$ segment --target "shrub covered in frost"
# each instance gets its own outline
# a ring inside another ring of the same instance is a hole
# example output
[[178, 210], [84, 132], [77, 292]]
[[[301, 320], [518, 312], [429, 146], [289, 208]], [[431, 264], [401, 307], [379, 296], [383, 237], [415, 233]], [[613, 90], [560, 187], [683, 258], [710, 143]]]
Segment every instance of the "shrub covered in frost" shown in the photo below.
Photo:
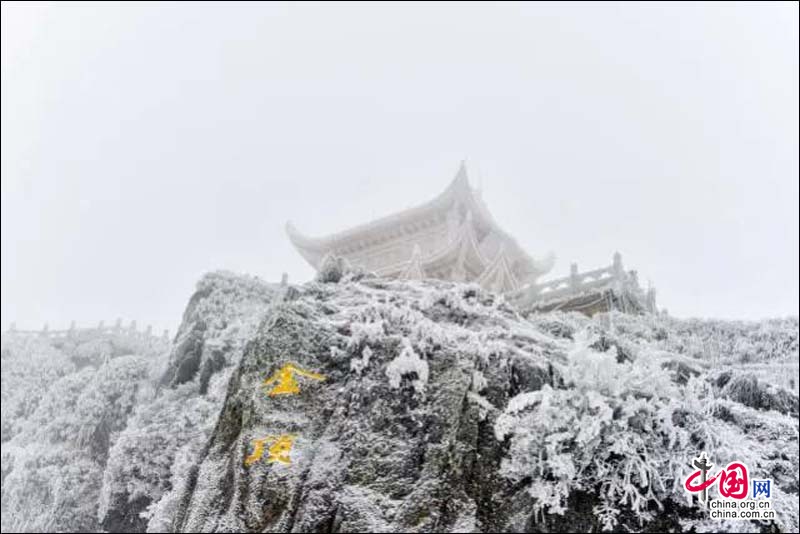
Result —
[[[797, 420], [773, 411], [763, 415], [738, 403], [761, 408], [776, 408], [761, 405], [763, 392], [746, 380], [733, 382], [721, 392], [709, 379], [693, 376], [682, 386], [662, 363], [658, 354], [643, 354], [637, 362], [620, 361], [611, 350], [597, 351], [597, 339], [583, 332], [562, 371], [566, 384], [562, 390], [545, 386], [539, 391], [522, 393], [511, 399], [495, 424], [496, 438], [509, 441], [509, 457], [503, 462], [501, 472], [514, 482], [527, 482], [539, 516], [566, 513], [570, 496], [580, 492], [597, 497], [594, 509], [597, 525], [607, 530], [618, 528], [635, 529], [652, 520], [667, 506], [674, 513], [675, 507], [687, 499], [681, 485], [689, 461], [702, 450], [714, 451], [717, 465], [740, 459], [765, 478], [772, 477], [785, 495], [794, 494], [794, 505], [787, 498], [778, 523], [782, 529], [797, 530], [796, 473]], [[787, 456], [786, 443], [794, 443], [795, 450]], [[627, 523], [619, 525], [621, 517], [628, 517]]]
[[321, 266], [317, 274], [317, 281], [325, 283], [335, 283], [341, 281], [349, 269], [348, 263], [343, 257], [330, 255], [324, 258]]
[[[3, 446], [2, 531], [52, 531], [143, 530], [151, 517], [156, 531], [163, 530], [185, 478], [190, 459], [202, 448], [214, 424], [214, 415], [224, 397], [228, 375], [240, 356], [243, 344], [259, 324], [277, 289], [254, 277], [215, 272], [202, 277], [185, 313], [182, 334], [199, 331], [198, 342], [168, 356], [169, 344], [144, 336], [131, 336], [121, 332], [78, 331], [66, 338], [2, 336], [2, 412]], [[196, 358], [197, 370], [181, 385], [159, 389], [157, 377], [186, 363], [182, 358]]]
[[11, 441], [3, 446], [3, 531], [97, 531], [96, 511], [103, 469], [113, 435], [124, 428], [128, 414], [136, 403], [141, 384], [148, 374], [148, 360], [134, 355], [112, 359], [97, 370], [86, 368], [55, 381], [47, 391], [31, 416], [20, 424], [20, 430]]

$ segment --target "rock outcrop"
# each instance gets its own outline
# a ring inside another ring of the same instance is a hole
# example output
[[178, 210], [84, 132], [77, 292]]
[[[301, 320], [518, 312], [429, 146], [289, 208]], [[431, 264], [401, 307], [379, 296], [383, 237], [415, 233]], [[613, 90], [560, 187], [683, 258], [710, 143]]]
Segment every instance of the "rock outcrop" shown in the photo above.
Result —
[[[663, 326], [647, 324], [651, 319], [620, 319], [614, 328], [576, 314], [556, 314], [525, 319], [499, 297], [475, 287], [434, 281], [403, 283], [357, 274], [304, 285], [272, 306], [245, 344], [241, 360], [231, 376], [221, 412], [209, 440], [190, 468], [170, 527], [175, 531], [331, 532], [558, 531], [616, 529], [686, 529], [710, 524], [678, 489], [688, 458], [706, 446], [697, 429], [709, 424], [699, 413], [685, 414], [680, 403], [709, 401], [709, 421], [738, 434], [744, 446], [761, 435], [748, 426], [757, 420], [787, 446], [798, 432], [796, 414], [767, 416], [781, 422], [759, 420], [761, 414], [724, 397], [728, 390], [716, 388], [706, 372], [706, 364], [672, 352], [654, 350], [649, 341], [628, 335], [625, 321], [636, 321], [659, 344]], [[261, 382], [288, 362], [326, 376], [323, 382], [299, 379], [299, 394], [271, 397]], [[245, 466], [257, 438], [292, 435], [291, 464], [262, 460]], [[641, 440], [643, 449], [625, 452], [653, 455], [643, 479], [626, 480], [623, 471], [633, 466], [603, 448], [621, 451], [619, 441]], [[545, 402], [563, 402], [556, 412], [574, 415], [567, 430], [555, 419], [538, 430]], [[796, 455], [758, 462], [775, 477], [798, 459]], [[575, 432], [555, 452], [547, 444], [569, 430]], [[581, 441], [581, 425], [593, 433], [595, 451]], [[741, 418], [732, 431], [723, 408], [732, 408]], [[534, 444], [525, 433], [526, 424], [546, 435]], [[564, 476], [555, 460], [586, 473]], [[620, 472], [602, 474], [591, 471], [596, 461]], [[797, 493], [797, 484], [786, 482], [786, 503]], [[609, 490], [620, 491], [619, 502], [603, 500]], [[546, 459], [530, 468], [529, 457], [537, 455]], [[736, 453], [738, 445], [724, 450], [720, 443], [718, 454]], [[610, 410], [606, 420], [595, 405]], [[542, 495], [541, 487], [559, 489]], [[603, 476], [615, 481], [604, 488]], [[586, 371], [599, 365], [597, 375]], [[602, 368], [616, 376], [602, 376]], [[673, 472], [657, 472], [668, 465]], [[658, 419], [669, 414], [669, 424]]]

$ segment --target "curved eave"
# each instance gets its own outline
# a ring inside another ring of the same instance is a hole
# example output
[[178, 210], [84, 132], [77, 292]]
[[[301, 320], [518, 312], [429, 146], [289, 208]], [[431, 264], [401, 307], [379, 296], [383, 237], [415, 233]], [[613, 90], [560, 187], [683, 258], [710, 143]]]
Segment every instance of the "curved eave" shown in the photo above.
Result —
[[533, 264], [535, 269], [535, 277], [541, 276], [551, 271], [555, 263], [556, 258], [554, 252], [550, 252], [542, 258], [530, 258]]
[[449, 208], [459, 198], [465, 199], [472, 196], [465, 168], [462, 163], [457, 175], [444, 191], [427, 203], [383, 217], [369, 223], [362, 224], [341, 232], [322, 237], [313, 237], [307, 236], [298, 231], [290, 222], [286, 226], [287, 233], [294, 246], [298, 249], [321, 256], [326, 252], [344, 245], [349, 241], [362, 239], [366, 234], [392, 233], [400, 225], [416, 221], [426, 214]]
[[319, 268], [321, 260], [325, 254], [324, 251], [320, 250], [306, 237], [297, 230], [291, 222], [287, 222], [285, 228], [287, 234], [292, 244], [306, 261], [315, 269]]
[[489, 229], [499, 235], [505, 243], [507, 261], [519, 283], [528, 278], [534, 278], [544, 275], [552, 269], [555, 261], [555, 256], [551, 253], [543, 258], [535, 258], [529, 255], [518, 243], [515, 238], [502, 229], [491, 214], [482, 199], [476, 197], [467, 185], [468, 195], [464, 196], [467, 208], [471, 211], [475, 224]]

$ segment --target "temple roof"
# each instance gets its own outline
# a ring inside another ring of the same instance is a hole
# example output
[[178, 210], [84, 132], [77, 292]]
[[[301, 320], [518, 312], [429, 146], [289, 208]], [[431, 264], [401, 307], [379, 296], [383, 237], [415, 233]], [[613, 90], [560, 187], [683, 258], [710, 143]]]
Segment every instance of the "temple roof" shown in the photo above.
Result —
[[317, 252], [327, 251], [333, 248], [340, 247], [351, 240], [361, 240], [367, 234], [380, 234], [384, 232], [392, 233], [399, 225], [412, 224], [422, 216], [445, 211], [459, 198], [467, 198], [471, 193], [465, 167], [462, 163], [457, 175], [444, 192], [426, 203], [354, 227], [349, 229], [322, 237], [309, 237], [298, 231], [290, 220], [286, 225], [287, 234], [295, 247], [302, 251]]
[[[552, 267], [553, 259], [551, 255], [542, 260], [535, 260], [526, 253], [512, 237], [499, 228], [480, 197], [470, 187], [465, 165], [462, 163], [455, 177], [444, 191], [428, 202], [337, 233], [322, 237], [310, 237], [301, 233], [289, 222], [286, 226], [287, 233], [292, 243], [310, 264], [317, 270], [326, 255], [333, 254], [345, 256], [357, 254], [384, 246], [406, 237], [431, 241], [430, 234], [432, 228], [439, 228], [450, 222], [451, 218], [456, 217], [457, 235], [453, 236], [436, 251], [426, 250], [423, 258], [416, 250], [414, 273], [401, 269], [398, 274], [418, 276], [416, 271], [419, 266], [430, 267], [452, 258], [461, 258], [467, 261], [469, 272], [478, 269], [482, 272], [491, 265], [493, 273], [498, 273], [500, 253], [502, 256], [502, 276], [510, 275], [516, 285], [545, 273]], [[412, 253], [409, 249], [404, 265], [410, 267]], [[394, 270], [390, 264], [377, 270]]]

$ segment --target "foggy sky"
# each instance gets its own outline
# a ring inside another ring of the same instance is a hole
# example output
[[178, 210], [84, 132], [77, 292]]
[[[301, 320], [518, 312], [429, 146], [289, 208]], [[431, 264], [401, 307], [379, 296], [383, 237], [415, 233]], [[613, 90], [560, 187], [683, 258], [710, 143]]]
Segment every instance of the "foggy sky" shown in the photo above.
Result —
[[186, 4], [34, 6], [2, 3], [2, 329], [15, 320], [18, 328], [65, 328], [73, 318], [81, 326], [118, 318], [175, 330], [195, 283], [204, 272], [226, 268], [276, 281], [285, 270], [293, 283], [309, 279], [313, 272], [285, 238], [284, 223], [291, 219], [305, 234], [324, 235], [428, 200], [448, 186], [462, 158], [497, 221], [534, 256], [553, 250], [559, 260], [550, 276], [565, 276], [574, 260], [582, 270], [608, 265], [615, 250], [658, 289], [658, 303], [675, 316], [757, 318], [798, 314], [798, 4], [675, 5], [417, 4], [412, 5]]

